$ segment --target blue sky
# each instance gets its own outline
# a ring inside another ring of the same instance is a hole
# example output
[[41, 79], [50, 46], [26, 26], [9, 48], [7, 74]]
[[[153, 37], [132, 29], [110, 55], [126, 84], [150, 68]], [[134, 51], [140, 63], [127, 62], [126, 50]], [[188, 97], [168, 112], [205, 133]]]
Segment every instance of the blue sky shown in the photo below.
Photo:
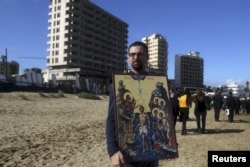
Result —
[[[204, 60], [204, 84], [214, 86], [225, 84], [229, 81], [233, 81], [245, 85], [245, 82], [250, 80], [249, 66], [250, 62], [250, 0], [92, 0], [92, 2], [129, 24], [129, 44], [134, 41], [158, 32], [166, 38], [169, 45], [168, 64], [168, 73], [169, 79], [174, 79], [174, 59], [176, 54], [185, 54], [191, 51], [198, 51]], [[1, 22], [0, 31], [0, 55], [5, 54], [5, 48], [8, 48], [8, 61], [14, 60], [20, 62], [20, 73], [26, 68], [38, 67], [42, 69], [46, 68], [46, 59], [25, 59], [19, 57], [46, 57], [47, 42], [48, 10], [49, 0], [0, 0], [0, 18]]]

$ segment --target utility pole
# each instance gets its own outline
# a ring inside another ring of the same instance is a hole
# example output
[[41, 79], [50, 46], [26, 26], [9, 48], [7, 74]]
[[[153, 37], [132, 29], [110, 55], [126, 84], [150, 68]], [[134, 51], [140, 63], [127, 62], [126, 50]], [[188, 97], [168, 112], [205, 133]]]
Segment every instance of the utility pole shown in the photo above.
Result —
[[8, 77], [8, 72], [7, 74], [8, 70], [8, 63], [7, 59], [8, 61], [7, 56], [7, 47], [5, 50], [5, 55], [6, 65], [5, 66], [6, 70], [5, 68], [6, 72], [6, 80]]

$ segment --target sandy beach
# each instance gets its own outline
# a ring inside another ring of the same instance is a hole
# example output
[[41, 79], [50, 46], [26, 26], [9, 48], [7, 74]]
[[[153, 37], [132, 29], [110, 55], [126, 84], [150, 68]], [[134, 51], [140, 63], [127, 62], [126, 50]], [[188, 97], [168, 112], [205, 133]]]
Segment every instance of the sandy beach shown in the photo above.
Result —
[[[58, 97], [56, 93], [52, 94], [45, 93], [43, 97], [40, 93], [12, 92], [10, 93], [0, 93], [0, 167], [38, 167], [42, 166], [51, 167], [111, 167], [109, 158], [106, 149], [105, 123], [108, 105], [108, 96], [101, 96], [103, 100], [92, 100], [80, 98], [75, 95], [65, 93], [64, 97]], [[250, 115], [244, 114], [236, 115], [233, 124], [227, 122], [227, 117], [222, 111], [220, 116], [221, 122], [214, 122], [214, 113], [212, 109], [208, 112], [206, 134], [202, 134], [196, 133], [196, 124], [192, 108], [190, 111], [190, 119], [187, 123], [188, 134], [184, 136], [180, 136], [181, 123], [177, 121], [176, 132], [178, 145], [179, 157], [174, 160], [160, 160], [160, 167], [207, 167], [207, 154], [209, 150], [250, 150]]]

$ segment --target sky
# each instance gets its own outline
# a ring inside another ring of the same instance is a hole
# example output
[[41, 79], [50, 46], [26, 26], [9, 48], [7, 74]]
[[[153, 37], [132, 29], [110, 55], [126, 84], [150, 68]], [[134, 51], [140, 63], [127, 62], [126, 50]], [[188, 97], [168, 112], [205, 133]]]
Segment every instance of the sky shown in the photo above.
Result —
[[[186, 54], [191, 51], [200, 52], [200, 57], [204, 59], [204, 84], [208, 86], [218, 86], [232, 82], [245, 85], [246, 81], [250, 81], [250, 74], [249, 70], [250, 58], [250, 0], [92, 0], [90, 1], [129, 24], [128, 32], [128, 45], [133, 42], [156, 33], [165, 37], [168, 43], [168, 79], [174, 79], [175, 57], [176, 54]], [[1, 22], [0, 31], [0, 55], [4, 55], [7, 48], [8, 61], [17, 61], [20, 65], [20, 74], [26, 68], [30, 68], [37, 67], [42, 69], [46, 69], [47, 44], [49, 0], [0, 0], [0, 18]]]

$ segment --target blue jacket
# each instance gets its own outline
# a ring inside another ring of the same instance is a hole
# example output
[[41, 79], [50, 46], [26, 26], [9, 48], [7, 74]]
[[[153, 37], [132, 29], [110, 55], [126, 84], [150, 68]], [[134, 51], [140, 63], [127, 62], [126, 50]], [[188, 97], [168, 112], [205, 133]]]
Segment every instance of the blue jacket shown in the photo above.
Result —
[[115, 123], [115, 100], [113, 90], [113, 86], [110, 91], [109, 100], [108, 113], [106, 123], [106, 136], [107, 150], [110, 157], [115, 153], [120, 150], [117, 142], [116, 132]]

